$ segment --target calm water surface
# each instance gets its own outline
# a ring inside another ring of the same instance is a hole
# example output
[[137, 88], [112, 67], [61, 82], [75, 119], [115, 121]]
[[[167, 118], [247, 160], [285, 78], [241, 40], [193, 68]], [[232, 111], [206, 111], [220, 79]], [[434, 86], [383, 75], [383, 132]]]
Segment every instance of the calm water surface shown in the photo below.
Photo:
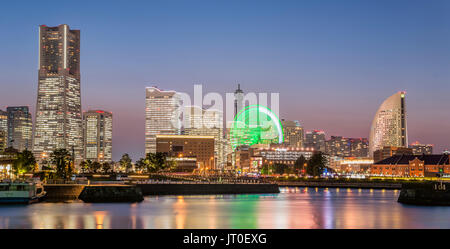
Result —
[[183, 196], [172, 196], [146, 197], [142, 203], [136, 204], [86, 204], [82, 202], [62, 203], [42, 203], [25, 206], [0, 206], [0, 228], [96, 228], [100, 229], [115, 228], [450, 228], [450, 207], [425, 207], [404, 205], [397, 203], [398, 190], [345, 189], [301, 188], [281, 188], [281, 194], [247, 195]]

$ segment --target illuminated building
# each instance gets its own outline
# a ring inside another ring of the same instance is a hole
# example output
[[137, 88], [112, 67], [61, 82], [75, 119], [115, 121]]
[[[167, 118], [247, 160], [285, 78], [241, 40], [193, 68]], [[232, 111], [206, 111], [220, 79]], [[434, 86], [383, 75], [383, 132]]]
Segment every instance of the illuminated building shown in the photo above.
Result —
[[102, 162], [108, 162], [112, 161], [112, 113], [106, 111], [98, 110], [91, 110], [83, 113], [84, 141], [84, 156], [85, 160], [88, 160]]
[[346, 174], [369, 174], [371, 165], [374, 163], [373, 159], [369, 158], [353, 157], [347, 157], [336, 161], [332, 167], [337, 173]]
[[13, 147], [19, 151], [28, 150], [32, 150], [32, 119], [31, 114], [27, 106], [19, 106], [17, 107], [7, 107], [8, 121], [8, 147]]
[[81, 104], [80, 81], [80, 30], [71, 30], [68, 25], [64, 24], [56, 27], [48, 27], [42, 24], [39, 29], [39, 58], [38, 89], [36, 111], [36, 119], [34, 131], [33, 148], [36, 159], [41, 160], [43, 156], [49, 154], [56, 149], [63, 148], [75, 153], [75, 159], [78, 164], [83, 156], [82, 121]]
[[433, 154], [433, 145], [429, 144], [421, 144], [417, 141], [418, 142], [412, 143], [409, 147], [411, 148], [414, 155], [419, 155], [424, 154], [429, 155]]
[[225, 165], [225, 153], [224, 149], [225, 145], [223, 137], [223, 115], [221, 111], [211, 109], [205, 110], [199, 107], [195, 106], [185, 106], [184, 116], [185, 122], [184, 133], [185, 135], [204, 136], [213, 136], [215, 144], [215, 157], [216, 161], [215, 165], [219, 168], [223, 168]]
[[331, 136], [331, 138], [325, 142], [325, 151], [328, 155], [332, 156], [345, 157], [367, 157], [368, 151], [368, 143], [367, 139], [363, 138], [345, 138], [341, 136]]
[[13, 148], [8, 148], [3, 151], [0, 151], [0, 179], [5, 179], [5, 178], [9, 179], [13, 177], [13, 166], [14, 162], [17, 158], [18, 154], [17, 150]]
[[244, 93], [240, 88], [240, 84], [238, 84], [238, 90], [237, 88], [234, 94], [235, 99], [234, 102], [234, 117], [243, 109], [244, 105]]
[[0, 152], [7, 148], [8, 140], [8, 119], [7, 112], [0, 110]]
[[325, 152], [325, 133], [324, 131], [314, 130], [312, 131], [307, 131], [305, 135], [305, 146], [303, 147], [312, 148], [317, 151]]
[[449, 163], [450, 155], [443, 154], [441, 155], [405, 155], [396, 155], [374, 163], [371, 167], [371, 175], [387, 176], [408, 177], [436, 177], [438, 173], [441, 173], [448, 176], [450, 173], [450, 165]]
[[215, 169], [214, 150], [214, 136], [201, 136], [179, 135], [156, 135], [156, 152], [160, 152], [165, 153], [170, 157], [189, 158], [195, 157], [196, 159], [198, 169], [206, 170], [211, 169]]
[[304, 132], [303, 128], [297, 120], [291, 121], [289, 121], [282, 119], [281, 122], [283, 128], [284, 136], [284, 144], [285, 146], [296, 147], [303, 147], [304, 145]]
[[375, 114], [370, 130], [369, 145], [369, 156], [372, 157], [374, 152], [385, 146], [404, 147], [408, 146], [406, 110], [405, 97], [405, 92], [398, 92], [384, 101]]
[[181, 124], [179, 118], [180, 96], [174, 91], [163, 91], [155, 87], [146, 87], [146, 109], [145, 132], [145, 153], [156, 153], [156, 135], [176, 135], [180, 134], [180, 128]]
[[413, 155], [412, 149], [410, 148], [400, 147], [386, 146], [378, 150], [376, 150], [373, 154], [374, 163], [375, 162], [377, 162], [395, 155]]

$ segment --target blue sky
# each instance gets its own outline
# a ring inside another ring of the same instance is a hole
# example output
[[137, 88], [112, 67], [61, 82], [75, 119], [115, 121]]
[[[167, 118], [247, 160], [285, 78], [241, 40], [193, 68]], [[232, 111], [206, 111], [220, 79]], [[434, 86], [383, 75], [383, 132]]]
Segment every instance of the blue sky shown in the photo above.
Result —
[[330, 135], [341, 135], [351, 137], [368, 137], [371, 120], [376, 110], [385, 98], [400, 90], [407, 90], [407, 108], [410, 141], [435, 144], [437, 153], [450, 146], [450, 1], [382, 0], [337, 1], [333, 0], [295, 1], [78, 1], [74, 2], [46, 1], [2, 2], [0, 21], [1, 38], [0, 43], [0, 109], [14, 105], [30, 105], [34, 111], [37, 88], [37, 58], [38, 24], [53, 26], [65, 23], [81, 31], [82, 109], [104, 109], [114, 112], [114, 159], [118, 159], [123, 152], [129, 152], [135, 160], [144, 153], [144, 87], [155, 85], [161, 88], [189, 92], [193, 92], [193, 84], [203, 84], [206, 92], [233, 92], [238, 81], [245, 92], [280, 92], [280, 118], [299, 120], [307, 129], [323, 129]]

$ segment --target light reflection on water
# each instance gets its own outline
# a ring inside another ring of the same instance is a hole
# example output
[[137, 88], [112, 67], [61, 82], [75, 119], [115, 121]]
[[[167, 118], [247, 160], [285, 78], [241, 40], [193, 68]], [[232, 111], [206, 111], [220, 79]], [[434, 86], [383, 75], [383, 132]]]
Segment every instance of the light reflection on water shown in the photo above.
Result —
[[353, 189], [342, 188], [281, 188], [281, 194], [245, 195], [165, 196], [147, 197], [142, 203], [128, 204], [88, 204], [80, 202], [64, 203], [42, 203], [25, 206], [0, 206], [0, 228], [78, 228], [99, 229], [122, 228], [302, 228], [450, 228], [450, 207], [430, 207], [410, 206], [397, 203], [398, 190]]

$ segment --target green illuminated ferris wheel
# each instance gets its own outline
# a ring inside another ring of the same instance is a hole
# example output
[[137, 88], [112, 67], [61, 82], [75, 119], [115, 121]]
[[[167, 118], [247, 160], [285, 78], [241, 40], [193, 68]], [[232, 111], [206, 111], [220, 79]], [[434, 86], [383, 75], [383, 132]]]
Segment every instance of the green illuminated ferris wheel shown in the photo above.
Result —
[[233, 150], [242, 145], [266, 144], [277, 143], [283, 143], [284, 139], [283, 134], [283, 129], [279, 118], [267, 107], [259, 105], [250, 105], [241, 110], [236, 116], [233, 122], [230, 133], [230, 137]]

